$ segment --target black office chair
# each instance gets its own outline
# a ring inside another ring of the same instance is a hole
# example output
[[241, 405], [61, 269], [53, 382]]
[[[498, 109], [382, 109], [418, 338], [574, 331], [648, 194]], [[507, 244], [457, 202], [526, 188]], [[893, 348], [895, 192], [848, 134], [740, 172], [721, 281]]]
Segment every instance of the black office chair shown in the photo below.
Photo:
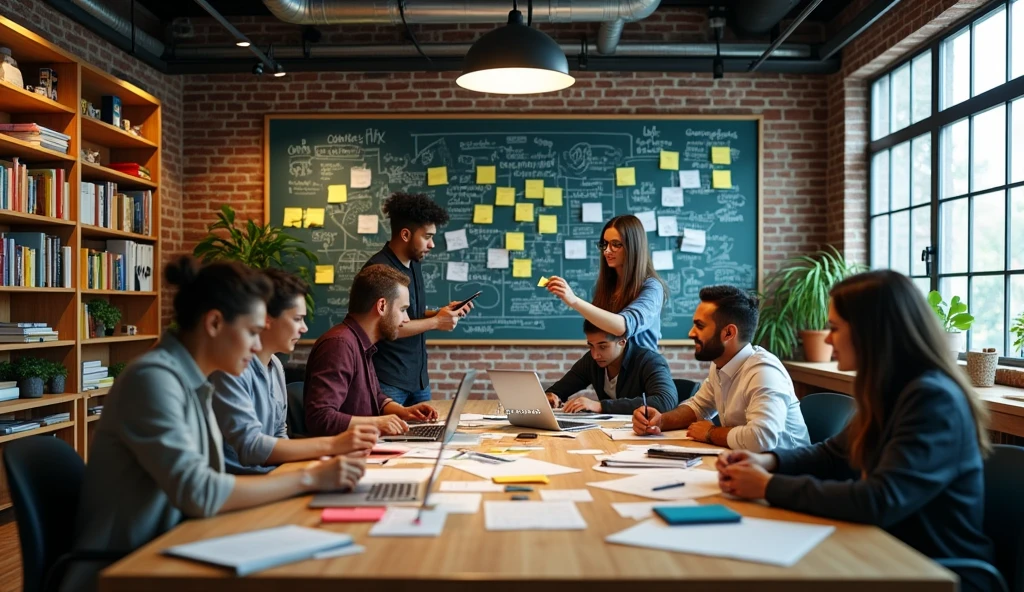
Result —
[[701, 383], [686, 379], [675, 379], [674, 377], [673, 381], [677, 390], [678, 396], [678, 404], [692, 397], [697, 391]]
[[304, 417], [304, 382], [291, 382], [286, 385], [288, 409], [287, 412], [287, 430], [290, 438], [298, 438], [305, 437], [306, 431]]
[[1024, 488], [1024, 447], [1005, 445], [996, 445], [991, 456], [985, 461], [985, 509], [984, 532], [993, 541], [995, 565], [975, 559], [941, 559], [937, 562], [956, 573], [963, 579], [976, 582], [987, 590], [1002, 592], [1024, 592], [1024, 515], [1024, 508], [1019, 501], [1020, 493]]
[[804, 396], [800, 401], [800, 407], [809, 434], [810, 442], [816, 444], [836, 435], [843, 430], [856, 410], [855, 400], [847, 395], [836, 393], [818, 393]]
[[40, 435], [13, 441], [5, 445], [3, 459], [12, 498], [19, 534], [22, 558], [24, 592], [56, 591], [69, 565], [75, 562], [111, 563], [124, 556], [125, 552], [105, 551], [72, 551], [73, 536], [85, 466], [83, 461], [69, 444], [52, 436]]

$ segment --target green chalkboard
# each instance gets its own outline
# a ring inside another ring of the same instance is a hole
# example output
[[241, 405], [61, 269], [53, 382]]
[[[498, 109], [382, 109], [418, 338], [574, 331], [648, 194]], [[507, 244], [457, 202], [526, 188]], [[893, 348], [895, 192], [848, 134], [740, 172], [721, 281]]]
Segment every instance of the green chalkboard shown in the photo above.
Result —
[[[648, 231], [648, 239], [660, 265], [673, 267], [659, 272], [669, 285], [670, 298], [662, 313], [663, 344], [686, 339], [702, 285], [729, 283], [756, 289], [760, 274], [760, 238], [761, 120], [757, 117], [630, 116], [352, 115], [313, 114], [309, 115], [267, 115], [265, 123], [265, 211], [268, 222], [284, 226], [286, 208], [314, 227], [286, 229], [318, 254], [321, 264], [333, 265], [334, 283], [315, 285], [316, 314], [307, 337], [315, 338], [344, 317], [352, 278], [390, 236], [389, 222], [381, 213], [382, 202], [395, 191], [424, 192], [446, 208], [452, 221], [440, 230], [435, 249], [423, 260], [428, 307], [438, 307], [481, 290], [474, 312], [451, 333], [431, 333], [431, 342], [512, 342], [582, 340], [581, 317], [537, 285], [540, 276], [565, 276], [581, 298], [591, 299], [599, 262], [596, 244], [605, 220], [620, 214], [655, 215], [661, 227]], [[492, 224], [473, 223], [475, 205], [495, 204], [497, 187], [514, 187], [516, 203], [534, 203], [535, 215], [557, 215], [557, 234], [538, 234], [538, 222], [515, 222], [514, 207], [494, 206]], [[525, 251], [509, 253], [509, 259], [531, 259], [531, 278], [513, 278], [513, 269], [488, 268], [488, 249], [503, 249], [508, 231], [525, 232]], [[527, 179], [562, 189], [562, 206], [544, 206], [543, 200], [525, 198]], [[661, 151], [678, 151], [680, 171], [661, 169]], [[664, 205], [663, 188], [683, 188], [683, 205]], [[584, 204], [600, 203], [602, 222], [583, 222]], [[496, 183], [477, 184], [478, 166], [496, 166]], [[729, 171], [732, 185], [724, 189], [712, 188], [712, 171]], [[428, 185], [428, 169], [445, 166], [447, 185]], [[616, 173], [619, 167], [633, 168], [636, 185], [620, 186]], [[712, 164], [712, 147], [728, 147], [729, 164]], [[444, 233], [465, 230], [468, 248], [450, 250], [457, 238]], [[567, 258], [566, 240], [573, 251], [585, 244], [584, 259]], [[376, 232], [360, 231], [360, 215], [364, 224], [377, 222]], [[675, 220], [680, 236], [662, 236]], [[339, 200], [343, 184], [346, 202], [329, 204], [331, 193]], [[321, 207], [325, 218], [322, 228], [315, 221]], [[692, 189], [694, 170], [701, 187]]]

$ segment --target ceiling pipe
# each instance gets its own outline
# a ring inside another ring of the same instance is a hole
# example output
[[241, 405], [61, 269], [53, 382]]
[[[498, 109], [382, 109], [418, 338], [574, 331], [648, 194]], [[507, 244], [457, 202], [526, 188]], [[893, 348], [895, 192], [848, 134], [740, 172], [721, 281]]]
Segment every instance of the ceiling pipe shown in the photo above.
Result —
[[758, 67], [766, 61], [769, 57], [799, 26], [818, 6], [822, 0], [812, 0], [796, 18], [789, 25], [758, 59], [751, 63], [747, 71], [752, 72], [756, 71]]
[[131, 39], [134, 31], [134, 41], [137, 46], [157, 56], [161, 56], [166, 48], [162, 42], [133, 24], [112, 9], [99, 3], [95, 0], [70, 0], [72, 4], [76, 6], [125, 38]]

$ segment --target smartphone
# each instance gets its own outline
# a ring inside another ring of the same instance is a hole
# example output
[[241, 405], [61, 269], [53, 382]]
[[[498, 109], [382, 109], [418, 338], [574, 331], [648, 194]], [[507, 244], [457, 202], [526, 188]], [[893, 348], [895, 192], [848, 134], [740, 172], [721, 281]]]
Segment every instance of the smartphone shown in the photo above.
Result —
[[538, 435], [535, 433], [520, 433], [514, 438], [517, 439], [523, 439], [521, 440], [530, 439], [537, 439]]
[[647, 451], [647, 456], [651, 458], [659, 458], [679, 460], [690, 461], [698, 460], [702, 459], [702, 455], [694, 453], [690, 453], [671, 450], [660, 449], [656, 448], [652, 448]]
[[453, 311], [457, 311], [476, 298], [481, 295], [482, 291], [479, 291], [474, 294], [468, 298], [462, 301], [453, 307], [452, 308]]

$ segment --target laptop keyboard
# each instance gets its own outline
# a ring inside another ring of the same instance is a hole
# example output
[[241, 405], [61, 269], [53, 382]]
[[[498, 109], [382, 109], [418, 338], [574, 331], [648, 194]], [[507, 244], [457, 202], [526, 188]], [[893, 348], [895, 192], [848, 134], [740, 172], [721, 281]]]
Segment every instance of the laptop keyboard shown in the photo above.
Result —
[[418, 496], [418, 484], [409, 482], [397, 483], [377, 483], [372, 485], [367, 495], [367, 501], [372, 502], [393, 502], [416, 501]]
[[597, 428], [600, 427], [599, 424], [588, 422], [584, 422], [556, 419], [558, 425], [562, 430], [574, 432]]
[[418, 425], [410, 426], [409, 431], [406, 435], [411, 436], [438, 439], [444, 431], [444, 424], [426, 424], [424, 425]]

